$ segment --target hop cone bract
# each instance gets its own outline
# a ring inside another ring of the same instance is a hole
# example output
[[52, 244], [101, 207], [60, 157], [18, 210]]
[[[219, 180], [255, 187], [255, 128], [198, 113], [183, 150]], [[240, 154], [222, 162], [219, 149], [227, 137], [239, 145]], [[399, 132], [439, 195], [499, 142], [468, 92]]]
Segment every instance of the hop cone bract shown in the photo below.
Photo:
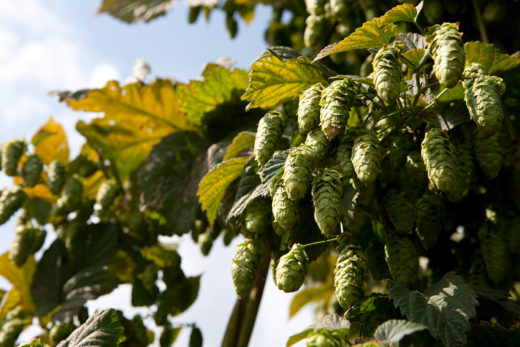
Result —
[[280, 258], [277, 265], [275, 273], [275, 280], [277, 287], [287, 293], [296, 291], [300, 288], [304, 281], [307, 271], [308, 256], [307, 255], [301, 244], [296, 243], [292, 246], [291, 250]]
[[356, 138], [353, 145], [351, 160], [356, 174], [359, 181], [365, 185], [370, 185], [375, 182], [380, 172], [380, 148], [378, 139], [374, 132], [368, 132]]
[[477, 162], [483, 173], [490, 179], [497, 177], [503, 165], [504, 159], [505, 149], [502, 142], [502, 132], [497, 132], [489, 134], [482, 128], [476, 128], [474, 132], [473, 141], [475, 154]]
[[28, 157], [22, 168], [22, 173], [25, 185], [31, 187], [35, 186], [38, 182], [40, 178], [43, 167], [43, 163], [39, 156], [35, 154], [33, 154], [28, 156]]
[[399, 41], [395, 41], [395, 42], [380, 49], [372, 62], [374, 71], [374, 82], [376, 90], [379, 96], [384, 102], [389, 103], [395, 101], [399, 94], [401, 89], [400, 82], [400, 65], [398, 60], [399, 54], [403, 47], [403, 43]]
[[465, 63], [465, 52], [461, 38], [462, 34], [458, 30], [458, 24], [452, 23], [444, 23], [441, 25], [435, 25], [430, 28], [427, 37], [429, 44], [429, 52], [434, 61], [433, 71], [440, 84], [447, 88], [453, 88], [461, 78]]
[[340, 216], [340, 201], [343, 194], [341, 179], [341, 174], [337, 171], [330, 169], [325, 169], [324, 171], [315, 181], [312, 188], [312, 193], [314, 209], [314, 218], [321, 232], [327, 237], [334, 237], [337, 233]]
[[394, 280], [401, 285], [408, 286], [412, 285], [415, 281], [418, 268], [418, 254], [414, 247], [414, 246], [410, 239], [406, 237], [393, 236], [389, 242], [385, 246], [385, 258], [391, 275]]
[[47, 180], [46, 184], [52, 194], [59, 195], [65, 183], [66, 173], [66, 169], [65, 164], [57, 160], [53, 160], [49, 165], [47, 173]]
[[11, 141], [11, 142], [4, 144], [3, 148], [2, 157], [2, 164], [4, 171], [7, 176], [13, 176], [17, 175], [17, 170], [19, 161], [25, 149], [25, 145], [24, 141], [16, 140]]
[[358, 91], [358, 87], [356, 83], [348, 79], [347, 79], [333, 81], [328, 87], [323, 90], [320, 102], [321, 109], [320, 112], [320, 126], [329, 141], [330, 140], [339, 135], [343, 134], [345, 125], [348, 119], [350, 108], [354, 98]]
[[436, 244], [439, 236], [443, 229], [443, 222], [445, 218], [445, 209], [443, 199], [435, 194], [430, 193], [426, 193], [416, 202], [416, 223], [417, 221], [416, 231], [425, 249], [427, 249]]
[[347, 246], [343, 248], [338, 257], [334, 271], [334, 285], [337, 299], [340, 305], [345, 309], [349, 308], [360, 301], [363, 296], [363, 286], [364, 276], [366, 269], [366, 261], [358, 249]]
[[251, 288], [252, 288], [253, 282], [256, 276], [256, 271], [259, 263], [260, 251], [259, 245], [252, 240], [249, 239], [238, 245], [232, 260], [232, 278], [236, 293], [239, 297], [243, 299], [247, 297]]
[[307, 133], [318, 126], [320, 117], [320, 109], [319, 102], [321, 97], [321, 93], [324, 87], [321, 83], [318, 83], [313, 85], [300, 95], [297, 116], [298, 114], [298, 122], [299, 128], [301, 133]]
[[259, 165], [262, 166], [271, 158], [278, 145], [284, 130], [286, 122], [286, 118], [285, 114], [275, 111], [270, 111], [259, 120], [254, 147], [254, 152], [255, 158]]

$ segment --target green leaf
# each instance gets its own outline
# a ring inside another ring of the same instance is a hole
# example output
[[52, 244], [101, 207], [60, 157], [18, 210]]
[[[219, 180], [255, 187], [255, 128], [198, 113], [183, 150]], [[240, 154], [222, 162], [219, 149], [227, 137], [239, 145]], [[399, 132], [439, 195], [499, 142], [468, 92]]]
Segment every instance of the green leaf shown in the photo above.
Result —
[[232, 71], [218, 64], [208, 64], [202, 74], [203, 81], [195, 80], [186, 85], [180, 85], [178, 88], [178, 94], [181, 99], [182, 109], [187, 114], [187, 118], [190, 123], [198, 125], [202, 124], [205, 115], [225, 103], [232, 104], [239, 104], [241, 95], [247, 87], [248, 81], [248, 73], [246, 70], [236, 69]]
[[377, 17], [364, 23], [361, 27], [356, 29], [354, 32], [338, 43], [332, 44], [324, 48], [316, 57], [314, 61], [321, 59], [329, 55], [337, 53], [360, 49], [377, 48], [389, 43], [391, 39], [397, 35], [397, 26], [391, 23], [384, 23], [382, 17]]
[[210, 225], [213, 225], [216, 218], [219, 205], [224, 197], [227, 187], [236, 179], [240, 176], [244, 168], [246, 162], [249, 158], [235, 158], [222, 163], [206, 174], [200, 182], [197, 194], [200, 204], [205, 212]]
[[286, 344], [286, 347], [290, 347], [306, 338], [311, 335], [314, 331], [314, 329], [307, 329], [303, 331], [294, 335], [290, 336]]
[[464, 46], [466, 58], [466, 66], [474, 62], [478, 63], [484, 66], [488, 74], [493, 75], [499, 74], [516, 68], [520, 65], [520, 53], [518, 52], [512, 55], [508, 55], [500, 52], [498, 48], [491, 44], [472, 41], [474, 42], [467, 42]]
[[405, 320], [401, 320], [393, 319], [385, 322], [378, 326], [374, 334], [375, 338], [389, 344], [397, 343], [405, 336], [421, 330], [428, 329], [425, 325]]
[[255, 107], [270, 108], [275, 106], [284, 101], [297, 97], [302, 91], [319, 82], [326, 83], [321, 69], [315, 65], [306, 57], [301, 57], [283, 60], [268, 49], [268, 53], [260, 56], [252, 65], [249, 75], [249, 84], [246, 91], [241, 98], [250, 102], [249, 108]]
[[247, 162], [241, 175], [238, 188], [234, 200], [233, 204], [228, 214], [227, 220], [230, 220], [241, 215], [251, 200], [263, 195], [264, 191], [260, 181], [260, 178], [256, 172], [258, 165], [254, 158], [250, 158]]
[[85, 346], [110, 347], [117, 346], [125, 340], [124, 333], [124, 328], [120, 322], [119, 317], [116, 311], [112, 309], [108, 309], [97, 313], [92, 316], [83, 324], [72, 332], [67, 339], [59, 343], [57, 347], [78, 347]]
[[406, 59], [412, 63], [417, 66], [424, 56], [426, 52], [424, 49], [412, 49], [407, 51], [402, 54], [404, 57]]
[[254, 133], [245, 131], [237, 134], [228, 148], [223, 160], [224, 161], [234, 158], [241, 152], [249, 148], [254, 146], [255, 138]]
[[416, 17], [418, 13], [417, 9], [411, 4], [405, 3], [407, 4], [401, 4], [396, 6], [388, 11], [383, 15], [381, 19], [383, 24], [399, 22], [399, 21], [414, 22]]
[[454, 87], [449, 89], [437, 100], [440, 102], [448, 102], [458, 100], [463, 100], [464, 96], [464, 90], [461, 83], [459, 83]]
[[292, 317], [296, 314], [306, 305], [313, 302], [326, 301], [334, 294], [334, 287], [330, 285], [323, 285], [318, 287], [312, 288], [306, 288], [297, 293], [293, 298], [290, 304], [289, 312], [289, 316]]
[[177, 281], [173, 287], [169, 286], [166, 290], [161, 293], [159, 297], [159, 306], [164, 305], [167, 312], [173, 316], [180, 314], [190, 307], [195, 301], [198, 295], [200, 284], [200, 276], [186, 278], [181, 281]]
[[352, 307], [346, 314], [345, 318], [350, 321], [354, 329], [359, 328], [360, 336], [367, 337], [371, 337], [378, 326], [390, 317], [394, 316], [388, 295], [374, 293], [364, 300], [362, 304]]
[[273, 179], [278, 179], [284, 167], [285, 161], [290, 151], [289, 149], [284, 151], [276, 153], [273, 156], [265, 165], [261, 172], [259, 173], [261, 177], [261, 182], [265, 190], [271, 184]]
[[181, 260], [180, 256], [177, 251], [177, 244], [171, 243], [172, 244], [158, 243], [159, 244], [141, 249], [141, 253], [144, 258], [148, 260], [153, 261], [158, 267], [163, 268], [177, 268], [180, 266]]
[[127, 23], [141, 22], [148, 22], [155, 18], [163, 15], [170, 11], [176, 2], [176, 0], [104, 0], [98, 10], [98, 14], [107, 13], [114, 17]]
[[409, 320], [426, 325], [431, 333], [435, 338], [439, 339], [447, 346], [452, 346], [466, 343], [466, 337], [465, 332], [470, 329], [469, 319], [475, 317], [476, 313], [475, 308], [478, 303], [476, 299], [476, 294], [469, 285], [465, 283], [463, 279], [453, 273], [448, 273], [438, 282], [430, 287], [423, 293], [416, 291], [412, 291], [392, 281], [388, 281], [388, 289], [390, 296], [394, 303]]

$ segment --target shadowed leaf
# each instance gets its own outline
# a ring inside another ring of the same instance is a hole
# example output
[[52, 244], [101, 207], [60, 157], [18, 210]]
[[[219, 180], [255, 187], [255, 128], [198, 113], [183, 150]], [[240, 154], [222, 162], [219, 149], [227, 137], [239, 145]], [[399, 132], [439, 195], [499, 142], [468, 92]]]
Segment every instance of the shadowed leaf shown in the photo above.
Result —
[[175, 4], [177, 0], [104, 0], [98, 10], [98, 15], [105, 12], [108, 13], [112, 16], [121, 20], [127, 23], [131, 23], [143, 21], [144, 22], [148, 22], [157, 17], [165, 14], [171, 10]]

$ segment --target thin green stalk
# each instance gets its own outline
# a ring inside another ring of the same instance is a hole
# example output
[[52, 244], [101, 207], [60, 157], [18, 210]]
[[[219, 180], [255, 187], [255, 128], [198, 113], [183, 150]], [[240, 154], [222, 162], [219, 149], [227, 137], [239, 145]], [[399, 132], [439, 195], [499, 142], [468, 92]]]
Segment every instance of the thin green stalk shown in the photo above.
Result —
[[303, 247], [304, 249], [308, 247], [314, 246], [321, 245], [329, 243], [336, 242], [338, 241], [338, 238], [331, 238], [333, 239], [324, 240], [311, 243], [303, 245]]
[[482, 16], [481, 12], [480, 7], [477, 0], [472, 0], [473, 7], [481, 39], [484, 43], [489, 43], [489, 41], [485, 25]]
[[413, 23], [422, 35], [425, 35], [425, 32], [423, 28], [414, 20]]

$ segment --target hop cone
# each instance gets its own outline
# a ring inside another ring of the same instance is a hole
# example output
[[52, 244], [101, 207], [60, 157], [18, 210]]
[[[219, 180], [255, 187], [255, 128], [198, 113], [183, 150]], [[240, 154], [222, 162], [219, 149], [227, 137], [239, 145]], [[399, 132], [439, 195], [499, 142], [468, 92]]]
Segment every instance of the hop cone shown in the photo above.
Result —
[[272, 211], [274, 220], [282, 229], [287, 230], [292, 228], [296, 222], [297, 218], [297, 209], [296, 202], [289, 199], [285, 187], [281, 185], [277, 189], [272, 202]]
[[511, 261], [505, 241], [497, 234], [493, 227], [485, 224], [479, 231], [479, 236], [481, 236], [481, 246], [483, 258], [485, 263], [488, 276], [494, 283], [500, 282], [507, 276], [511, 269]]
[[356, 138], [353, 145], [351, 160], [357, 177], [361, 183], [368, 186], [375, 182], [380, 172], [380, 168], [379, 157], [380, 153], [379, 142], [374, 132], [368, 132]]
[[65, 183], [66, 173], [66, 168], [64, 164], [60, 161], [54, 160], [49, 165], [47, 175], [47, 183], [46, 181], [47, 186], [51, 192], [51, 193], [56, 195], [60, 194], [63, 187]]
[[0, 197], [0, 225], [8, 221], [11, 216], [21, 207], [23, 203], [25, 198], [25, 194], [23, 190], [17, 186], [10, 189], [4, 189]]
[[120, 190], [117, 181], [113, 179], [110, 179], [103, 182], [98, 189], [96, 198], [96, 202], [101, 205], [102, 209], [107, 209], [112, 205]]
[[502, 79], [496, 76], [486, 75], [474, 64], [465, 69], [463, 86], [465, 92], [464, 97], [471, 119], [479, 126], [484, 128], [487, 133], [492, 133], [500, 130], [504, 116], [501, 104], [501, 95], [505, 93], [506, 87]]
[[397, 236], [393, 236], [389, 242], [385, 246], [385, 258], [392, 278], [401, 285], [408, 286], [412, 285], [415, 281], [416, 276], [418, 269], [418, 254], [409, 238]]
[[331, 0], [330, 3], [330, 10], [333, 18], [337, 18], [338, 19], [347, 17], [350, 9], [348, 5], [348, 1], [342, 0]]
[[62, 210], [71, 211], [77, 208], [81, 202], [83, 193], [83, 184], [81, 178], [77, 175], [72, 175], [66, 182], [64, 187], [62, 196], [58, 199], [57, 204], [57, 209]]
[[254, 147], [254, 154], [256, 160], [260, 166], [264, 166], [266, 162], [270, 159], [278, 146], [286, 124], [286, 118], [285, 114], [275, 111], [270, 111], [265, 116], [260, 119], [257, 130]]
[[445, 218], [445, 208], [442, 198], [432, 193], [426, 193], [416, 202], [416, 223], [417, 221], [416, 231], [425, 249], [427, 249], [436, 244], [439, 236], [443, 230], [443, 226], [442, 222]]
[[15, 342], [25, 327], [27, 323], [24, 319], [17, 318], [9, 320], [8, 321], [6, 317], [6, 321], [3, 324], [0, 330], [0, 346], [10, 347], [15, 345]]
[[303, 283], [306, 275], [307, 269], [308, 257], [302, 245], [297, 243], [292, 246], [291, 250], [280, 258], [275, 272], [275, 280], [277, 287], [287, 293], [297, 291]]
[[412, 233], [415, 219], [415, 211], [414, 206], [402, 193], [392, 192], [386, 196], [385, 203], [385, 207], [388, 217], [394, 226], [397, 231], [404, 233]]
[[395, 42], [387, 46], [382, 47], [375, 56], [375, 57], [372, 63], [374, 71], [374, 82], [376, 90], [380, 98], [386, 103], [391, 103], [395, 101], [399, 94], [401, 89], [400, 82], [400, 65], [398, 60], [399, 54], [403, 47], [403, 43], [399, 41], [395, 41]]
[[329, 169], [325, 169], [323, 173], [317, 178], [312, 187], [312, 193], [314, 209], [314, 218], [321, 232], [327, 237], [334, 237], [337, 233], [337, 229], [340, 216], [340, 201], [343, 194], [341, 179], [341, 174], [337, 171]]
[[4, 145], [2, 155], [2, 164], [4, 171], [7, 176], [13, 176], [17, 175], [17, 170], [19, 161], [25, 149], [25, 145], [24, 141], [14, 140]]
[[323, 90], [320, 102], [321, 109], [320, 112], [320, 126], [329, 141], [339, 135], [343, 134], [345, 125], [348, 119], [350, 108], [354, 98], [358, 90], [358, 86], [352, 81], [347, 79], [333, 81], [328, 87]]
[[324, 9], [326, 1], [327, 0], [305, 0], [306, 7], [309, 14], [320, 15], [324, 13]]
[[334, 271], [334, 285], [337, 299], [340, 305], [345, 309], [349, 308], [360, 301], [363, 296], [363, 288], [364, 274], [366, 270], [366, 262], [359, 250], [354, 248], [344, 247], [338, 257]]
[[322, 130], [317, 128], [307, 134], [305, 142], [305, 145], [309, 146], [313, 154], [312, 158], [315, 163], [319, 163], [319, 162], [326, 154], [330, 145], [325, 135]]
[[34, 154], [28, 156], [27, 160], [24, 164], [22, 169], [22, 173], [25, 185], [31, 187], [35, 186], [38, 182], [40, 178], [43, 167], [43, 163], [39, 156]]
[[203, 338], [201, 330], [197, 327], [196, 326], [192, 328], [189, 341], [189, 347], [202, 347], [203, 345]]
[[342, 138], [340, 143], [337, 149], [336, 160], [339, 166], [339, 170], [341, 173], [344, 179], [349, 180], [354, 174], [354, 168], [351, 159], [354, 140], [353, 137], [346, 133]]
[[308, 347], [345, 347], [345, 341], [339, 336], [332, 331], [325, 329], [321, 329], [313, 333], [307, 338], [306, 345]]
[[299, 200], [305, 196], [308, 186], [312, 179], [312, 172], [314, 161], [314, 154], [311, 147], [305, 145], [301, 145], [292, 149], [287, 158], [284, 165], [284, 172], [282, 178], [288, 198], [295, 201]]
[[54, 345], [61, 341], [66, 339], [75, 329], [74, 325], [70, 323], [61, 323], [57, 325], [54, 325], [51, 329], [49, 333], [49, 337], [52, 342]]
[[301, 133], [307, 133], [318, 126], [319, 122], [320, 110], [319, 102], [321, 97], [321, 93], [324, 87], [321, 83], [318, 83], [313, 85], [301, 94], [299, 99], [298, 112], [297, 111], [299, 129]]
[[458, 30], [458, 24], [450, 23], [444, 23], [441, 25], [435, 25], [431, 27], [427, 35], [429, 43], [429, 52], [434, 61], [433, 71], [440, 84], [447, 88], [453, 88], [461, 78], [465, 63], [465, 52], [461, 38], [462, 34]]
[[246, 236], [252, 238], [261, 234], [262, 234], [266, 227], [270, 223], [271, 209], [271, 205], [268, 199], [262, 198], [258, 198], [253, 200], [247, 205], [245, 213], [245, 228], [247, 232]]
[[394, 136], [391, 137], [390, 150], [388, 157], [391, 165], [393, 169], [398, 169], [402, 168], [405, 163], [407, 155], [415, 148], [415, 144], [413, 140], [413, 136], [406, 132], [402, 133], [398, 133]]
[[232, 260], [232, 279], [237, 295], [244, 300], [248, 295], [256, 275], [256, 270], [259, 263], [260, 251], [259, 246], [252, 240], [247, 240], [238, 245]]
[[42, 246], [46, 236], [46, 232], [38, 228], [35, 228], [31, 226], [26, 226], [22, 227], [17, 227], [13, 241], [11, 247], [9, 251], [9, 259], [18, 267], [23, 266], [30, 255], [38, 251]]
[[315, 50], [319, 49], [322, 44], [323, 38], [326, 33], [328, 25], [329, 24], [327, 18], [323, 15], [316, 15], [312, 14], [307, 17], [306, 21], [306, 25], [304, 33], [304, 43], [305, 47], [311, 50]]
[[427, 171], [420, 153], [415, 151], [408, 153], [406, 160], [405, 169], [407, 177], [411, 179], [414, 183], [423, 183], [427, 181]]
[[502, 135], [501, 132], [497, 132], [489, 134], [482, 128], [476, 128], [474, 132], [473, 141], [476, 160], [483, 173], [490, 179], [497, 177], [502, 167], [504, 160], [505, 149], [501, 140]]

